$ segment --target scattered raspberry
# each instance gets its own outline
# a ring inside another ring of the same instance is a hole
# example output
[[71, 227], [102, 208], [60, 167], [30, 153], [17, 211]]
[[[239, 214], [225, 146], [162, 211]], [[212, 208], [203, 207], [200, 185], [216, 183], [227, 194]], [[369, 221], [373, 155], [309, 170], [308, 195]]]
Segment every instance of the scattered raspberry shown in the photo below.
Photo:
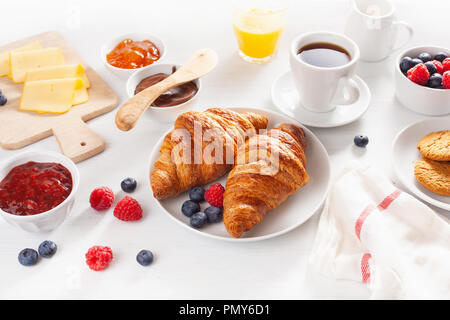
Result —
[[138, 202], [136, 200], [129, 196], [125, 196], [116, 206], [114, 210], [114, 216], [121, 220], [126, 221], [136, 221], [142, 218], [142, 209]]
[[408, 78], [415, 83], [421, 85], [426, 85], [428, 81], [430, 76], [429, 72], [427, 68], [424, 64], [418, 64], [408, 71]]
[[92, 208], [99, 211], [106, 210], [110, 208], [114, 201], [114, 194], [112, 190], [110, 188], [106, 187], [100, 187], [93, 190], [90, 196], [90, 203]]
[[442, 82], [444, 89], [450, 89], [450, 71], [448, 71], [444, 73]]
[[448, 71], [450, 71], [450, 58], [446, 58], [442, 63], [443, 67], [443, 71], [444, 73]]
[[438, 73], [442, 75], [444, 71], [444, 68], [442, 63], [436, 60], [433, 60], [432, 63], [436, 66], [437, 72]]
[[205, 192], [204, 197], [207, 202], [212, 206], [220, 208], [223, 208], [223, 195], [225, 190], [223, 186], [220, 183], [211, 185], [209, 189]]
[[86, 258], [86, 262], [90, 269], [96, 271], [100, 271], [106, 268], [109, 264], [113, 258], [113, 254], [112, 250], [108, 247], [104, 246], [92, 246], [88, 251], [85, 256]]

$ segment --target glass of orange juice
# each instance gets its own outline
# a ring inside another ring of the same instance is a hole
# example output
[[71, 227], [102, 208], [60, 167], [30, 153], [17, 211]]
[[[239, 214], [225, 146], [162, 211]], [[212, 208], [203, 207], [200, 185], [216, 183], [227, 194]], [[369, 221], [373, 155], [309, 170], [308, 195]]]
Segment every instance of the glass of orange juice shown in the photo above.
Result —
[[272, 59], [276, 52], [279, 40], [285, 25], [288, 0], [236, 0], [232, 1], [233, 9], [233, 27], [239, 49], [239, 55], [246, 61], [253, 63], [267, 63]]

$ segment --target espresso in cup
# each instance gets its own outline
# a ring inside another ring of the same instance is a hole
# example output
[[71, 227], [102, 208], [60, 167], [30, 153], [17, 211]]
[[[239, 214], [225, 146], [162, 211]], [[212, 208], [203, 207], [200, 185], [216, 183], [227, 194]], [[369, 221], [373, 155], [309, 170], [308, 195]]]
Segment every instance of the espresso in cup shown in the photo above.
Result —
[[315, 66], [325, 68], [339, 67], [347, 64], [351, 61], [351, 57], [347, 50], [340, 46], [332, 43], [324, 42], [317, 42], [308, 44], [299, 49], [297, 54], [300, 59], [309, 64]]

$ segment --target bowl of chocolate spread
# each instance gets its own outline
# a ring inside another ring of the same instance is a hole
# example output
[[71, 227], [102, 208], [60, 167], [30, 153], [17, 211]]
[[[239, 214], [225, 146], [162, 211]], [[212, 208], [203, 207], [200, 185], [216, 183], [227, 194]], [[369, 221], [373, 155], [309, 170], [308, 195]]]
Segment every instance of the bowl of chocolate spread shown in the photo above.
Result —
[[[146, 113], [151, 113], [149, 116], [156, 118], [163, 121], [174, 121], [178, 115], [185, 111], [192, 103], [197, 96], [201, 88], [200, 78], [196, 80], [180, 85], [165, 92], [152, 103]], [[143, 90], [164, 80], [181, 67], [180, 65], [172, 64], [158, 64], [142, 70], [137, 71], [131, 75], [127, 82], [127, 93], [130, 98]]]

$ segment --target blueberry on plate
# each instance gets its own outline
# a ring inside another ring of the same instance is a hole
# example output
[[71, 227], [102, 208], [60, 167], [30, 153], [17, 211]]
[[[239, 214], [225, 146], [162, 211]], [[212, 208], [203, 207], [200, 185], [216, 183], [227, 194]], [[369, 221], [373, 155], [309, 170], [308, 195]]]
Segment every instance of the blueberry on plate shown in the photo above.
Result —
[[201, 202], [205, 200], [204, 197], [205, 189], [201, 187], [193, 187], [189, 192], [189, 198], [194, 201], [199, 202]]
[[431, 75], [427, 84], [430, 88], [434, 88], [437, 89], [442, 88], [442, 82], [443, 78], [441, 74], [437, 73], [435, 73]]
[[200, 206], [197, 202], [190, 200], [186, 201], [185, 201], [182, 206], [182, 212], [185, 216], [190, 217], [194, 214], [200, 211]]
[[208, 222], [210, 223], [214, 223], [219, 222], [222, 220], [222, 216], [223, 212], [222, 209], [218, 208], [219, 207], [210, 206], [203, 212], [206, 214]]
[[25, 266], [32, 266], [36, 264], [38, 260], [38, 254], [36, 250], [28, 248], [26, 248], [21, 251], [18, 256], [19, 263]]
[[418, 64], [424, 63], [423, 62], [423, 61], [417, 58], [413, 58], [415, 59], [412, 59], [413, 67], [417, 65]]
[[197, 212], [190, 217], [190, 222], [191, 226], [195, 228], [199, 228], [203, 227], [206, 223], [208, 219], [205, 213], [201, 212]]
[[432, 56], [428, 53], [424, 52], [425, 53], [421, 53], [418, 55], [418, 59], [420, 59], [423, 63], [424, 61], [424, 63], [432, 60]]
[[411, 57], [405, 56], [407, 57], [403, 57], [400, 63], [400, 68], [403, 73], [407, 73], [408, 70], [412, 68], [415, 64], [414, 65], [413, 60]]
[[2, 106], [6, 104], [7, 103], [7, 99], [5, 95], [1, 94], [0, 95], [0, 106]]
[[38, 251], [41, 257], [42, 256], [44, 258], [50, 258], [56, 253], [57, 249], [57, 247], [55, 243], [51, 241], [47, 240], [46, 240], [39, 245]]
[[442, 62], [447, 58], [450, 56], [447, 53], [443, 52], [439, 52], [434, 56], [434, 60], [436, 60]]
[[135, 179], [130, 177], [129, 177], [125, 179], [121, 182], [121, 187], [123, 191], [129, 193], [134, 192], [137, 186], [137, 183]]
[[153, 255], [151, 251], [147, 250], [141, 250], [137, 255], [136, 259], [139, 264], [143, 266], [147, 266], [150, 265], [153, 261]]
[[426, 66], [428, 70], [430, 75], [431, 75], [437, 72], [437, 68], [434, 64], [433, 62], [429, 61], [430, 62], [426, 62], [425, 65]]
[[354, 137], [354, 141], [355, 145], [359, 147], [364, 148], [368, 145], [369, 141], [368, 136], [358, 135]]

